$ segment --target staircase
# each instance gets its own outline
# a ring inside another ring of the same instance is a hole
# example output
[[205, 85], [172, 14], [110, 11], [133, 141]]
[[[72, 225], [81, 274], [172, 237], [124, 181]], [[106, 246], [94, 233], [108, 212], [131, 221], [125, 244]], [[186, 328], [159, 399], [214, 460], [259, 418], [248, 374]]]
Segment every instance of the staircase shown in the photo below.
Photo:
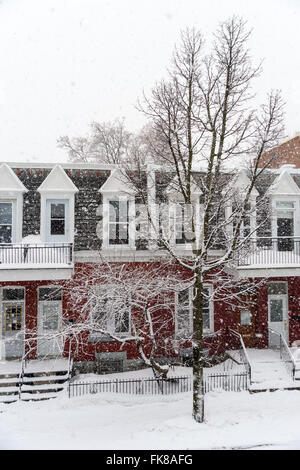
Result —
[[287, 366], [284, 360], [280, 357], [280, 353], [279, 349], [265, 349], [261, 350], [255, 349], [247, 349], [252, 368], [252, 378], [249, 390], [251, 392], [267, 391], [268, 390], [272, 391], [282, 389], [289, 390], [300, 389], [300, 383], [296, 381], [296, 375], [294, 380], [291, 372]]
[[16, 401], [20, 399], [24, 401], [39, 400], [43, 400], [57, 397], [59, 393], [63, 392], [67, 386], [70, 375], [71, 367], [71, 363], [66, 359], [58, 358], [60, 359], [42, 360], [28, 360], [22, 371], [22, 361], [10, 361], [0, 362], [0, 402], [9, 403]]

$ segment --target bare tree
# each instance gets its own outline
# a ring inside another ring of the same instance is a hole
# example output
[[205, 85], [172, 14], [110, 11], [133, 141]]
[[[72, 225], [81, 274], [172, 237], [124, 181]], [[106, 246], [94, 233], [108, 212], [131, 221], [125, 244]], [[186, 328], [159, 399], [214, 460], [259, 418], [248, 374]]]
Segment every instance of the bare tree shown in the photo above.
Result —
[[[169, 173], [173, 193], [177, 193], [185, 205], [185, 241], [192, 246], [192, 250], [177, 250], [168, 231], [164, 229], [165, 213], [158, 214], [153, 201], [141, 193], [141, 199], [146, 204], [153, 237], [159, 246], [163, 246], [175, 263], [188, 271], [193, 279], [193, 392], [193, 416], [198, 423], [204, 420], [204, 392], [203, 369], [204, 363], [203, 306], [206, 301], [204, 283], [212, 276], [234, 266], [236, 258], [242, 255], [244, 249], [249, 250], [249, 241], [258, 228], [255, 214], [267, 203], [263, 197], [258, 203], [253, 194], [266, 166], [259, 168], [260, 159], [265, 152], [279, 141], [282, 136], [282, 101], [279, 92], [271, 92], [266, 103], [259, 110], [251, 109], [253, 94], [251, 87], [253, 80], [260, 72], [260, 67], [253, 67], [247, 47], [248, 34], [243, 19], [234, 17], [221, 24], [214, 36], [214, 41], [210, 51], [206, 51], [201, 33], [193, 29], [183, 32], [180, 46], [175, 50], [168, 78], [155, 85], [149, 98], [145, 96], [140, 108], [149, 117], [153, 136], [152, 147], [165, 162], [164, 171]], [[148, 181], [155, 185], [157, 169], [148, 167]], [[238, 186], [237, 169], [245, 168], [243, 188]], [[133, 185], [137, 179], [129, 176], [133, 174], [129, 167], [124, 172]], [[222, 250], [220, 255], [216, 248]]]
[[85, 137], [79, 137], [71, 138], [67, 136], [63, 136], [58, 139], [58, 146], [66, 150], [71, 161], [84, 163], [91, 162], [99, 162], [111, 164], [118, 164], [127, 157], [129, 145], [130, 145], [133, 138], [130, 132], [127, 131], [125, 127], [124, 120], [120, 119], [116, 119], [112, 122], [92, 122], [90, 126], [90, 134]]

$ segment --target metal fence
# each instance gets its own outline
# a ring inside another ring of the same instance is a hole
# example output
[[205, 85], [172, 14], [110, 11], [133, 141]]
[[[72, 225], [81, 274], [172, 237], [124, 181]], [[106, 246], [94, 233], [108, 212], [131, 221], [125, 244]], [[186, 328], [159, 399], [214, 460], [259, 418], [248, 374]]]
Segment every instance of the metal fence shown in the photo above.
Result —
[[[120, 379], [105, 380], [94, 382], [70, 382], [68, 388], [68, 393], [70, 398], [76, 396], [82, 396], [87, 394], [110, 393], [132, 394], [139, 395], [154, 395], [161, 394], [168, 395], [192, 391], [192, 376], [177, 376], [165, 379], [159, 378]], [[247, 373], [233, 374], [221, 373], [205, 376], [204, 385], [205, 393], [218, 389], [237, 392], [248, 389], [248, 377]]]

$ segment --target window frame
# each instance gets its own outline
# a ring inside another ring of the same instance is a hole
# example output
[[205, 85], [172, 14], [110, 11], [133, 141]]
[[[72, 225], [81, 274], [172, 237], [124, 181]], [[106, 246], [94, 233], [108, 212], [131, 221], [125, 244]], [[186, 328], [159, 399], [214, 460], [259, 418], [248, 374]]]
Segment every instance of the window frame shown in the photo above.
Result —
[[[25, 324], [25, 313], [26, 301], [25, 303], [26, 289], [22, 286], [8, 285], [1, 288], [1, 329], [2, 335], [7, 336], [7, 335], [16, 334], [22, 332]], [[21, 328], [16, 330], [11, 329], [9, 330], [6, 329], [6, 312], [5, 308], [10, 305], [11, 306], [22, 306], [21, 319]], [[11, 300], [4, 300], [4, 290], [8, 290], [6, 289], [23, 290], [23, 299]]]
[[[126, 249], [134, 250], [136, 249], [135, 242], [135, 197], [128, 195], [118, 195], [114, 192], [109, 193], [104, 193], [102, 202], [103, 206], [103, 212], [102, 235], [102, 249], [115, 250], [119, 249], [122, 250], [128, 250]], [[126, 202], [128, 207], [127, 211], [127, 215], [128, 223], [127, 221], [128, 231], [128, 243], [110, 243], [109, 233], [110, 227], [110, 201], [122, 202]]]
[[[191, 286], [186, 288], [175, 291], [175, 336], [180, 338], [184, 338], [183, 333], [178, 332], [178, 319], [179, 301], [178, 296], [179, 298], [179, 292], [188, 289], [189, 291], [189, 326], [190, 330], [187, 334], [190, 336], [193, 330], [193, 286]], [[214, 330], [214, 303], [211, 298], [208, 302], [209, 327], [210, 328], [203, 328], [203, 333], [206, 334], [212, 333]], [[213, 287], [211, 284], [205, 284], [203, 287], [208, 290], [209, 298], [212, 295]]]
[[[131, 334], [132, 326], [132, 321], [131, 323], [132, 315], [132, 307], [129, 301], [128, 324], [128, 330], [125, 332], [116, 332], [116, 313], [114, 313], [113, 317], [107, 318], [106, 326], [107, 334], [111, 333], [113, 336], [121, 338], [125, 337]], [[92, 287], [91, 290], [96, 289], [100, 289], [107, 293], [107, 297], [109, 294], [110, 284], [99, 284]], [[91, 331], [91, 337], [96, 339], [107, 338], [107, 336], [103, 333], [95, 332]], [[89, 314], [92, 322], [94, 321], [94, 316], [96, 312], [92, 312], [95, 308], [95, 299], [92, 303]]]

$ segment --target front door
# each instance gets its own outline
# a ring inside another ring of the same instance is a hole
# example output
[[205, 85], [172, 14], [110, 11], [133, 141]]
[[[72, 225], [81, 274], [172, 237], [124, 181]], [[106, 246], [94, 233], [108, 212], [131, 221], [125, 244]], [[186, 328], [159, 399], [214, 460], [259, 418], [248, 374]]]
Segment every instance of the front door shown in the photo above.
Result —
[[38, 356], [62, 356], [63, 343], [61, 334], [62, 318], [62, 313], [61, 290], [57, 288], [40, 288], [39, 291], [38, 320]]
[[[281, 334], [288, 344], [289, 339], [288, 320], [287, 298], [287, 294], [280, 294], [276, 295], [268, 295], [268, 307], [269, 327], [273, 330]], [[275, 335], [269, 334], [269, 346], [279, 346], [279, 342]]]
[[22, 357], [24, 353], [24, 336], [25, 314], [25, 292], [24, 288], [6, 287], [2, 289], [2, 314], [0, 319], [1, 327], [1, 334], [2, 338], [1, 345], [0, 359], [16, 359]]

